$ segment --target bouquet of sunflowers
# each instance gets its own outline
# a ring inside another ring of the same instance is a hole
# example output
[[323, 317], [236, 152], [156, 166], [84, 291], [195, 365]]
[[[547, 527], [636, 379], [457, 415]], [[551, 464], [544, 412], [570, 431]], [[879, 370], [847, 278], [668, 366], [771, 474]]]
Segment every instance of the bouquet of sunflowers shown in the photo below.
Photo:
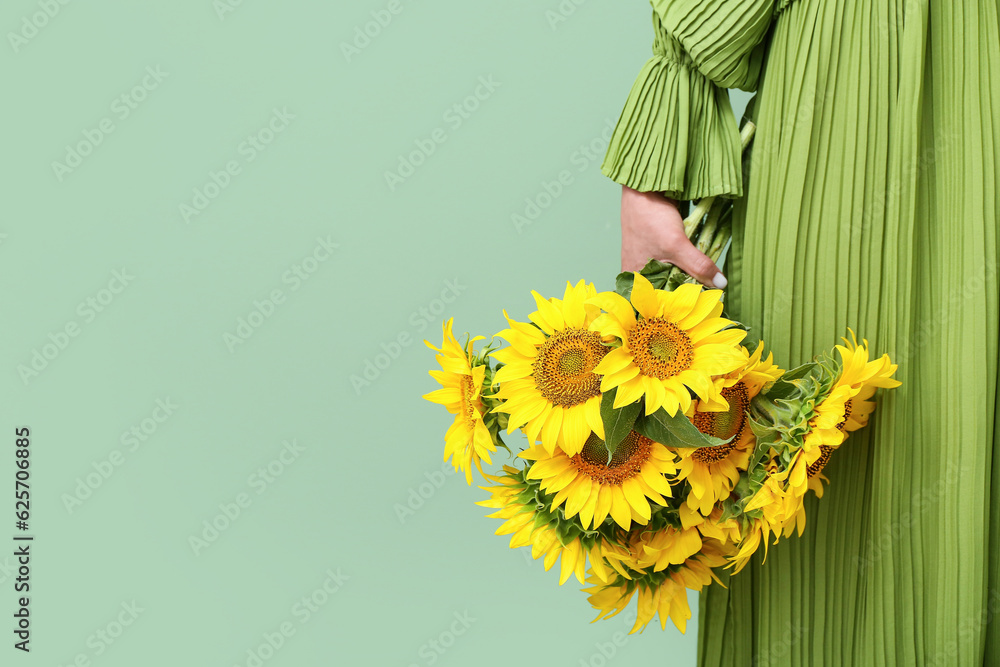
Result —
[[[575, 575], [601, 618], [615, 616], [637, 596], [637, 617], [631, 632], [641, 631], [657, 613], [663, 629], [668, 616], [683, 633], [691, 615], [686, 592], [720, 582], [714, 568], [742, 569], [757, 550], [805, 528], [804, 498], [809, 490], [822, 497], [825, 466], [850, 433], [867, 425], [876, 389], [898, 387], [888, 354], [871, 360], [867, 341], [848, 340], [796, 369], [779, 369], [760, 341], [751, 348], [744, 345], [748, 329], [724, 316], [723, 291], [703, 288], [675, 267], [652, 260], [641, 272], [619, 274], [615, 291], [598, 293], [593, 283], [568, 284], [561, 299], [533, 294], [537, 308], [524, 323], [505, 315], [509, 326], [476, 351], [481, 335], [459, 343], [446, 320], [440, 349], [432, 345], [441, 369], [429, 372], [443, 387], [424, 396], [456, 416], [445, 436], [444, 454], [472, 485], [474, 466], [488, 483], [489, 498], [477, 504], [497, 510], [488, 516], [505, 520], [495, 533], [511, 536], [510, 548], [530, 547], [547, 571], [560, 561], [560, 585]], [[689, 238], [719, 264], [729, 244], [731, 201], [706, 199], [684, 222]], [[525, 434], [528, 446], [517, 454], [519, 466], [503, 465], [499, 475], [486, 473], [481, 466], [504, 444], [502, 432]], [[754, 130], [748, 124], [743, 133], [745, 148]]]

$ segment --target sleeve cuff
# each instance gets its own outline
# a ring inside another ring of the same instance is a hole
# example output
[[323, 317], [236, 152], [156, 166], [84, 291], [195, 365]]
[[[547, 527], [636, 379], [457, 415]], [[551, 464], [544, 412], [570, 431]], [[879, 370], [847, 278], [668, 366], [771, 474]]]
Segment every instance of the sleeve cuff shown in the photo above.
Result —
[[639, 191], [657, 191], [677, 200], [694, 200], [709, 196], [741, 197], [743, 192], [740, 137], [726, 89], [720, 88], [693, 67], [663, 56], [653, 56], [642, 68], [630, 92], [601, 166], [602, 173], [614, 181]]

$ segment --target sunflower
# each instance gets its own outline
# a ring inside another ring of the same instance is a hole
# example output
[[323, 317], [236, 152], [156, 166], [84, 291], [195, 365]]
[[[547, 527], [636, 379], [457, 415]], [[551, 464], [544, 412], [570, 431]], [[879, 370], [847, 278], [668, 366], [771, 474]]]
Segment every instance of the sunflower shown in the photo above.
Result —
[[812, 450], [820, 446], [837, 447], [842, 444], [847, 434], [842, 428], [845, 414], [851, 409], [851, 402], [853, 391], [849, 385], [838, 385], [834, 386], [828, 395], [816, 406], [814, 415], [809, 424], [809, 430], [803, 441], [803, 449]]
[[659, 572], [671, 565], [680, 565], [696, 554], [702, 549], [703, 541], [700, 532], [694, 527], [688, 528], [667, 526], [654, 532], [646, 531], [639, 533], [633, 533], [637, 565], [644, 570], [651, 567], [654, 572]]
[[601, 611], [594, 620], [613, 617], [626, 608], [634, 595], [638, 593], [636, 621], [629, 633], [641, 632], [655, 615], [659, 615], [661, 628], [665, 629], [668, 617], [683, 634], [686, 630], [686, 621], [691, 618], [691, 612], [687, 599], [687, 589], [699, 591], [714, 580], [722, 584], [711, 569], [725, 564], [727, 551], [722, 544], [714, 540], [705, 540], [699, 551], [678, 564], [669, 566], [661, 572], [635, 572], [631, 578], [619, 577], [610, 582], [591, 572], [587, 578], [590, 588], [584, 589], [589, 595], [590, 604]]
[[[787, 491], [797, 497], [803, 497], [809, 489], [822, 499], [825, 484], [830, 481], [821, 473], [833, 454], [850, 433], [866, 426], [876, 404], [871, 399], [878, 388], [892, 388], [900, 386], [900, 382], [890, 377], [897, 369], [886, 354], [874, 361], [868, 361], [868, 341], [858, 345], [853, 330], [850, 342], [844, 337], [845, 346], [836, 346], [842, 360], [842, 367], [829, 395], [817, 405], [815, 416], [809, 421], [809, 430], [804, 439], [802, 449], [795, 453], [787, 469], [774, 477], [780, 481], [787, 481]], [[797, 513], [785, 523], [785, 536], [789, 535], [797, 528], [799, 535], [803, 533], [806, 519], [804, 508], [800, 503]]]
[[891, 388], [900, 386], [900, 382], [890, 377], [897, 370], [897, 365], [892, 364], [887, 354], [870, 362], [867, 339], [859, 346], [852, 330], [850, 342], [844, 337], [844, 346], [835, 346], [842, 360], [841, 371], [829, 394], [816, 408], [816, 415], [810, 423], [810, 430], [804, 441], [804, 448], [809, 449], [821, 445], [837, 447], [844, 441], [848, 432], [856, 430], [867, 424], [868, 418], [874, 408], [874, 403], [869, 401], [878, 387]]
[[611, 583], [618, 576], [631, 580], [633, 574], [639, 575], [650, 572], [660, 572], [671, 566], [682, 564], [701, 550], [703, 542], [700, 531], [693, 527], [676, 526], [670, 520], [665, 518], [670, 511], [659, 510], [651, 525], [627, 531], [614, 531], [602, 552], [605, 561], [613, 567], [614, 572], [607, 570], [596, 575], [607, 583]]
[[[767, 546], [773, 527], [764, 519], [759, 517], [751, 520], [744, 536], [738, 546], [737, 553], [729, 557], [729, 563], [726, 568], [733, 568], [732, 575], [737, 574], [747, 565], [762, 543], [764, 544], [766, 561]], [[775, 533], [775, 544], [779, 534]]]
[[496, 397], [502, 400], [496, 411], [509, 413], [508, 433], [522, 427], [532, 445], [539, 439], [549, 454], [560, 448], [571, 456], [579, 452], [592, 432], [604, 436], [600, 410], [600, 377], [594, 370], [608, 351], [598, 334], [588, 329], [600, 313], [599, 308], [584, 302], [597, 293], [593, 285], [581, 281], [575, 287], [567, 283], [564, 299], [545, 299], [533, 291], [538, 309], [528, 317], [533, 324], [518, 322], [507, 317], [510, 327], [497, 335], [510, 342], [510, 347], [493, 352], [492, 357], [505, 365], [497, 371], [493, 381], [500, 385]]
[[[764, 347], [763, 341], [759, 341], [752, 355], [743, 345], [739, 347], [743, 360], [742, 364], [731, 372], [716, 379], [715, 383], [720, 392], [738, 385], [742, 385], [751, 399], [770, 387], [772, 383], [781, 378], [785, 371], [773, 363], [773, 353], [769, 353], [767, 359], [762, 359], [762, 354]], [[695, 406], [701, 411], [727, 411], [727, 406], [723, 404], [714, 404], [706, 400], [699, 400]]]
[[[870, 400], [874, 395], [877, 388], [896, 388], [902, 383], [890, 377], [897, 370], [897, 365], [892, 364], [888, 355], [884, 354], [880, 359], [867, 363], [856, 395], [846, 403], [844, 415], [840, 426], [845, 432], [850, 433], [866, 426], [869, 418], [875, 407], [875, 403]], [[845, 347], [837, 346], [842, 356], [860, 357], [863, 361], [868, 355], [868, 341], [863, 339], [863, 346], [858, 346], [853, 331], [851, 331], [852, 341], [844, 339]]]
[[681, 523], [681, 527], [685, 529], [696, 527], [703, 537], [716, 540], [724, 544], [738, 544], [741, 538], [739, 522], [733, 517], [722, 520], [723, 510], [722, 506], [716, 505], [708, 516], [703, 515], [696, 509], [690, 508], [686, 504], [682, 504], [677, 512]]
[[876, 406], [874, 401], [869, 400], [875, 393], [876, 387], [865, 384], [856, 396], [845, 402], [845, 412], [840, 427], [846, 434], [860, 429], [867, 425], [869, 419]]
[[656, 290], [644, 276], [635, 272], [630, 301], [613, 292], [603, 293], [588, 300], [606, 311], [590, 327], [602, 335], [621, 342], [597, 364], [595, 372], [602, 375], [600, 391], [616, 390], [614, 407], [618, 408], [645, 398], [645, 414], [650, 415], [662, 406], [672, 417], [679, 409], [686, 412], [691, 404], [691, 390], [701, 399], [716, 401], [724, 410], [727, 406], [713, 383], [714, 377], [731, 372], [746, 362], [737, 344], [746, 336], [745, 330], [728, 328], [733, 322], [721, 317], [721, 290], [704, 290], [697, 284], [682, 284], [671, 292]]
[[543, 558], [544, 570], [549, 571], [557, 561], [561, 560], [560, 586], [573, 574], [584, 584], [588, 555], [591, 569], [606, 578], [611, 576], [608, 563], [603, 556], [603, 550], [610, 547], [606, 540], [594, 534], [587, 534], [572, 522], [563, 521], [553, 509], [548, 511], [544, 495], [540, 494], [537, 482], [528, 481], [522, 471], [504, 464], [504, 476], [484, 475], [495, 485], [479, 487], [492, 493], [491, 498], [475, 504], [498, 509], [487, 517], [506, 519], [496, 531], [497, 535], [513, 534], [510, 543], [512, 549], [531, 546], [533, 559]]
[[[745, 514], [755, 513], [755, 517], [749, 517], [750, 523], [743, 539], [738, 546], [737, 553], [730, 558], [730, 567], [735, 566], [734, 574], [742, 569], [763, 541], [765, 548], [765, 560], [768, 540], [771, 533], [775, 535], [775, 544], [779, 536], [790, 522], [794, 522], [802, 510], [803, 498], [787, 489], [780, 473], [774, 473], [767, 476], [763, 484], [750, 499], [743, 509]], [[769, 467], [773, 468], [773, 462]]]
[[[822, 473], [836, 448], [824, 444], [811, 450], [801, 450], [796, 453], [786, 472], [779, 477], [788, 479], [787, 491], [798, 497], [804, 496], [808, 490], [812, 490], [818, 498], [823, 498], [824, 484], [830, 482]], [[787, 518], [783, 527], [785, 538], [797, 530], [799, 537], [803, 534], [806, 522], [806, 514], [803, 503], [799, 503], [797, 512], [792, 516]]]
[[436, 359], [442, 369], [428, 371], [443, 387], [422, 396], [426, 400], [443, 405], [455, 418], [445, 435], [444, 461], [451, 457], [455, 470], [464, 471], [468, 484], [472, 484], [472, 463], [482, 472], [481, 459], [491, 464], [490, 452], [497, 452], [494, 440], [484, 420], [485, 408], [481, 394], [487, 368], [484, 361], [477, 359], [473, 353], [473, 343], [483, 337], [469, 339], [466, 350], [459, 344], [452, 332], [453, 318], [443, 323], [443, 341], [440, 349], [425, 340], [425, 345], [438, 352]]
[[696, 401], [687, 414], [700, 432], [730, 441], [725, 444], [709, 447], [675, 449], [680, 458], [678, 480], [686, 479], [691, 487], [686, 499], [687, 506], [709, 516], [718, 501], [727, 498], [739, 479], [741, 470], [746, 470], [750, 453], [756, 440], [749, 424], [748, 413], [750, 402], [762, 389], [781, 377], [783, 371], [772, 363], [772, 354], [765, 360], [761, 360], [763, 345], [761, 342], [752, 355], [743, 347], [744, 365], [715, 381], [722, 400]]
[[770, 475], [779, 482], [787, 481], [786, 490], [798, 497], [803, 497], [808, 490], [815, 491], [818, 497], [822, 497], [823, 488], [819, 481], [829, 481], [821, 474], [824, 468], [837, 448], [826, 445], [821, 445], [810, 450], [802, 449], [794, 454], [786, 470]]
[[541, 490], [554, 494], [553, 509], [565, 503], [564, 512], [567, 519], [578, 515], [583, 528], [599, 527], [610, 514], [616, 524], [627, 531], [633, 521], [644, 526], [651, 517], [650, 499], [662, 506], [666, 504], [665, 497], [671, 497], [671, 488], [667, 476], [676, 473], [675, 456], [666, 447], [632, 430], [619, 445], [609, 461], [605, 443], [595, 434], [591, 434], [579, 453], [570, 456], [560, 450], [551, 455], [541, 446], [533, 446], [518, 455], [534, 462], [527, 471], [527, 479], [540, 480]]

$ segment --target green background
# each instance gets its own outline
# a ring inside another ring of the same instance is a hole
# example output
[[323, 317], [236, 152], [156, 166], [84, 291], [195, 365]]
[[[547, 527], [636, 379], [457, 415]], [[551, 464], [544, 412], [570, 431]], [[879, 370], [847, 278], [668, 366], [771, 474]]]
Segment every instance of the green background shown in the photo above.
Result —
[[[635, 610], [599, 624], [574, 578], [560, 588], [557, 575], [492, 533], [500, 523], [475, 503], [488, 495], [440, 466], [447, 412], [419, 398], [436, 387], [424, 338], [440, 345], [440, 320], [454, 315], [456, 331], [490, 335], [505, 326], [501, 309], [523, 320], [532, 309], [531, 289], [551, 297], [582, 277], [610, 289], [619, 264], [618, 186], [599, 173], [606, 139], [652, 42], [649, 5], [587, 1], [484, 3], [410, 0], [346, 3], [185, 0], [169, 2], [13, 0], [0, 13], [6, 44], [0, 63], [6, 96], [2, 149], [5, 214], [0, 222], [3, 411], [6, 541], [14, 551], [14, 427], [32, 429], [32, 651], [13, 649], [14, 558], [0, 558], [0, 606], [4, 611], [4, 665], [250, 665], [266, 634], [293, 628], [262, 665], [693, 665], [698, 626], [692, 618], [686, 636], [656, 624], [610, 648], [631, 625]], [[428, 154], [401, 183], [386, 180], [422, 144]], [[527, 225], [526, 199], [545, 205]], [[300, 600], [323, 600], [305, 619]], [[278, 464], [286, 440], [300, 449]]]

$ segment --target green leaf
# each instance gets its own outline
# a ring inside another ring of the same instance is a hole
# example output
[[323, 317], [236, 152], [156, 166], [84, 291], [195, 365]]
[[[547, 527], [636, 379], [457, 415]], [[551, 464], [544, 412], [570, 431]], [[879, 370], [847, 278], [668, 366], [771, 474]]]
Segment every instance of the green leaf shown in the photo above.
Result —
[[731, 501], [735, 495], [734, 503], [739, 502], [752, 495], [750, 481], [747, 475], [741, 475], [730, 496]]
[[609, 454], [609, 462], [617, 447], [631, 431], [639, 414], [642, 405], [641, 401], [629, 404], [617, 409], [613, 407], [614, 399], [617, 389], [603, 393], [600, 410], [605, 432], [605, 444]]
[[654, 288], [659, 289], [664, 289], [667, 283], [667, 279], [673, 268], [673, 265], [661, 262], [652, 258], [640, 272], [645, 277], [650, 281]]
[[[659, 289], [665, 289], [667, 285], [667, 280], [673, 266], [655, 259], [651, 259], [639, 272], [650, 281], [654, 288]], [[625, 299], [629, 300], [634, 279], [634, 272], [624, 272], [617, 275], [615, 283], [615, 291]]]
[[817, 367], [817, 362], [808, 362], [785, 372], [778, 380], [773, 383], [771, 387], [767, 392], [767, 398], [770, 400], [785, 399], [791, 396], [799, 390], [796, 382], [812, 374]]
[[723, 522], [731, 518], [738, 516], [741, 512], [739, 508], [733, 500], [727, 497], [723, 502], [723, 511], [719, 521]]
[[655, 441], [667, 446], [686, 448], [712, 447], [729, 443], [733, 438], [723, 439], [702, 433], [682, 412], [678, 411], [676, 415], [672, 417], [662, 408], [652, 414], [639, 419], [636, 423], [635, 430], [641, 434]]
[[770, 430], [761, 426], [755, 420], [749, 419], [750, 426], [756, 437], [754, 448], [748, 463], [748, 470], [753, 471], [757, 469], [761, 466], [765, 455], [772, 446], [772, 434]]
[[621, 296], [627, 300], [630, 299], [630, 294], [634, 280], [634, 276], [633, 272], [624, 272], [617, 275], [615, 282], [615, 291]]

